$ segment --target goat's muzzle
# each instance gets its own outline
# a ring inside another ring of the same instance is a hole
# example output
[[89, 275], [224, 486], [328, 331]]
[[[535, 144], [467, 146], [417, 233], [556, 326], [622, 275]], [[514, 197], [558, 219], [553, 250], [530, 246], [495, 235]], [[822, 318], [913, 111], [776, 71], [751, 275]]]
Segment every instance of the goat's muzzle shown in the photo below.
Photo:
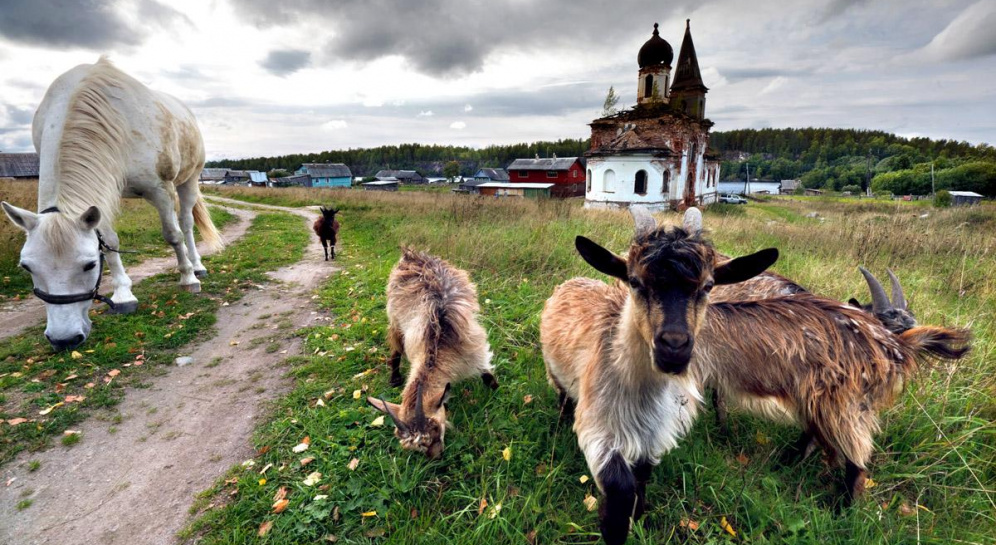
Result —
[[694, 340], [688, 333], [680, 332], [662, 332], [656, 336], [653, 349], [653, 360], [655, 365], [661, 372], [673, 374], [682, 374], [687, 368], [691, 357]]

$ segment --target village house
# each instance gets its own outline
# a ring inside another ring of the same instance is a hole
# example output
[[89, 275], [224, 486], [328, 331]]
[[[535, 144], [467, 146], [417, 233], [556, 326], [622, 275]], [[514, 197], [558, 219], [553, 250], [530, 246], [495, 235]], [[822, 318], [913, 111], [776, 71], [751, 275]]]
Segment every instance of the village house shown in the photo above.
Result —
[[387, 178], [387, 179], [363, 183], [362, 185], [365, 191], [399, 191], [399, 180]]
[[39, 157], [37, 153], [0, 153], [0, 178], [27, 179], [35, 179], [39, 177]]
[[971, 205], [979, 204], [983, 198], [983, 195], [970, 191], [949, 191], [952, 198], [952, 204], [956, 206]]
[[279, 188], [282, 187], [309, 187], [311, 178], [307, 175], [294, 175], [294, 176], [275, 178], [271, 180], [271, 186]]
[[549, 198], [557, 184], [552, 183], [510, 182], [486, 182], [476, 187], [481, 196], [504, 197], [548, 198]]
[[473, 178], [476, 180], [482, 180], [488, 182], [506, 182], [510, 181], [509, 176], [506, 170], [501, 168], [480, 168]]
[[719, 158], [708, 151], [709, 130], [714, 124], [705, 117], [705, 95], [709, 89], [703, 83], [690, 30], [690, 22], [686, 21], [685, 33], [672, 79], [673, 48], [660, 35], [656, 23], [651, 37], [638, 52], [638, 94], [636, 107], [595, 120], [591, 124], [591, 148], [586, 154], [588, 159], [585, 180], [585, 206], [591, 208], [625, 207], [638, 203], [657, 210], [713, 203], [718, 199]]
[[553, 187], [550, 192], [552, 197], [564, 198], [584, 195], [584, 165], [581, 159], [577, 157], [558, 158], [555, 154], [552, 158], [516, 159], [508, 167], [509, 183], [520, 183], [541, 184], [552, 183]]
[[424, 184], [428, 180], [417, 171], [413, 170], [379, 170], [374, 177], [379, 181], [389, 181], [392, 179], [404, 184]]
[[351, 187], [352, 183], [352, 173], [347, 165], [340, 163], [305, 163], [294, 173], [298, 175], [307, 175], [310, 179], [309, 187]]
[[247, 172], [249, 176], [249, 182], [251, 186], [256, 187], [267, 187], [269, 184], [269, 180], [267, 174], [263, 172], [253, 170]]

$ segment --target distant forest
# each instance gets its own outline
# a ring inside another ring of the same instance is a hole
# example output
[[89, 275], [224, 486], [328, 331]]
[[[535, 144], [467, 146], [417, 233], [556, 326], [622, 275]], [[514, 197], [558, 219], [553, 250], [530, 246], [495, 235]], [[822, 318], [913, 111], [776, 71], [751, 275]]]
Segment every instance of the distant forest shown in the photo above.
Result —
[[[996, 149], [987, 144], [972, 145], [966, 142], [903, 137], [880, 131], [816, 128], [790, 129], [748, 129], [711, 133], [711, 148], [722, 156], [721, 180], [743, 180], [749, 164], [751, 179], [773, 180], [800, 179], [804, 187], [843, 191], [862, 191], [870, 180], [872, 191], [900, 194], [931, 194], [931, 164], [934, 169], [934, 188], [974, 191], [990, 197], [996, 196]], [[426, 175], [441, 175], [446, 162], [458, 161], [462, 175], [468, 176], [485, 167], [505, 167], [517, 158], [583, 155], [589, 147], [589, 140], [567, 139], [555, 141], [480, 148], [411, 144], [363, 149], [328, 151], [320, 153], [214, 161], [206, 166], [268, 171], [280, 170], [293, 171], [305, 162], [332, 162], [347, 164], [355, 176], [370, 176], [382, 169], [416, 169]]]

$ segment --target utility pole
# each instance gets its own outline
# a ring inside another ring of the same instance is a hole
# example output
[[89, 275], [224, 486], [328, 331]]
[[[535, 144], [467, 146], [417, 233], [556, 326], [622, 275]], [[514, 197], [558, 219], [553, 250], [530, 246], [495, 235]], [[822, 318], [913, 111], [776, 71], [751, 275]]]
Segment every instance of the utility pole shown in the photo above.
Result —
[[932, 160], [931, 167], [931, 172], [932, 192], [932, 196], [936, 195], [935, 185], [934, 168], [934, 164]]
[[867, 158], [866, 169], [866, 177], [865, 186], [866, 196], [871, 196], [870, 180], [871, 178], [871, 165], [872, 151], [870, 147], [869, 149]]
[[746, 166], [746, 178], [744, 190], [744, 196], [747, 197], [745, 196], [749, 194], [749, 163], [747, 163]]

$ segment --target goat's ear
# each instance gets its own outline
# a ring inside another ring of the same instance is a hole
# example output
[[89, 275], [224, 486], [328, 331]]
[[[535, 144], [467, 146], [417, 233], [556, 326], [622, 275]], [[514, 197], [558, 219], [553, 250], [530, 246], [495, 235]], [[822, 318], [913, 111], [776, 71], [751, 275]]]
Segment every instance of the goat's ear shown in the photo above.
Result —
[[847, 301], [849, 305], [860, 309], [862, 306], [860, 302], [856, 299], [855, 298], [851, 298]]
[[436, 408], [437, 410], [442, 407], [448, 402], [450, 398], [451, 384], [447, 383], [441, 396], [438, 404]]
[[778, 249], [770, 248], [752, 254], [734, 259], [716, 267], [714, 271], [714, 282], [718, 285], [739, 283], [759, 275], [778, 260]]
[[620, 279], [628, 283], [628, 277], [626, 261], [587, 238], [582, 236], [577, 236], [575, 242], [576, 249], [584, 260], [595, 269], [603, 273]]
[[2, 202], [2, 207], [7, 215], [13, 223], [26, 232], [33, 230], [38, 225], [38, 215], [29, 211], [12, 205], [6, 202]]

